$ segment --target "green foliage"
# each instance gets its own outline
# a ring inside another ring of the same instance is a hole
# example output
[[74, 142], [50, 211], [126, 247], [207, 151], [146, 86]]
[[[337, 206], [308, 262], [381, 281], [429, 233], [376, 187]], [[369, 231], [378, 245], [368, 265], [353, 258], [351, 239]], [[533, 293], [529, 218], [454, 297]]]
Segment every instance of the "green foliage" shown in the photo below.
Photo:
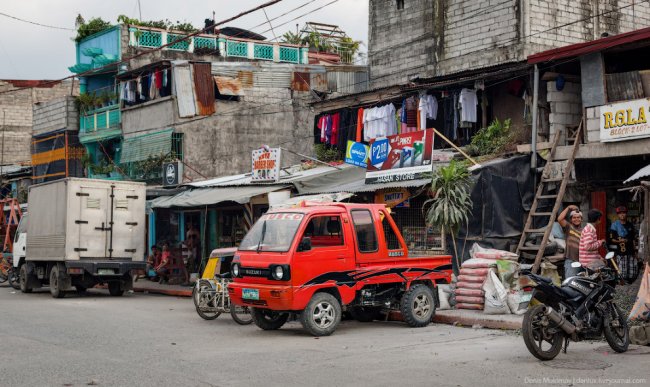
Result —
[[78, 110], [80, 114], [84, 114], [89, 111], [94, 109], [96, 105], [98, 99], [96, 93], [91, 92], [89, 93], [82, 93], [75, 97], [75, 106], [77, 110]]
[[98, 164], [90, 164], [89, 166], [92, 173], [97, 175], [102, 174], [108, 174], [114, 171], [115, 167], [113, 163], [108, 162], [106, 159], [102, 159]]
[[341, 153], [336, 149], [327, 147], [325, 144], [315, 144], [314, 149], [317, 159], [324, 162], [330, 162], [342, 160]]
[[283, 43], [295, 44], [298, 45], [302, 44], [302, 39], [300, 34], [298, 33], [294, 33], [290, 31], [289, 31], [284, 34], [283, 34], [281, 38]]
[[180, 31], [189, 33], [193, 33], [199, 31], [190, 23], [177, 21], [174, 23], [168, 19], [161, 20], [155, 21], [142, 21], [135, 18], [130, 18], [125, 15], [118, 15], [117, 22], [119, 23], [144, 27], [158, 28], [167, 30]]
[[92, 18], [86, 23], [81, 15], [78, 15], [76, 21], [78, 25], [77, 30], [77, 36], [75, 37], [75, 41], [78, 42], [89, 36], [106, 29], [111, 28], [111, 23], [107, 22], [100, 18]]
[[472, 208], [472, 202], [470, 197], [471, 179], [471, 175], [464, 162], [452, 160], [448, 166], [439, 168], [433, 173], [430, 190], [431, 198], [425, 202], [425, 207], [430, 206], [427, 211], [426, 216], [426, 220], [428, 225], [445, 230], [450, 230], [455, 254], [457, 261], [457, 267], [459, 267], [459, 257], [456, 249], [455, 236], [461, 225], [468, 223], [468, 216]]
[[162, 164], [165, 162], [170, 162], [179, 159], [175, 152], [170, 152], [170, 153], [153, 156], [149, 156], [147, 159], [134, 162], [124, 166], [124, 168], [132, 179], [146, 181], [154, 180], [160, 177], [162, 170]]
[[511, 119], [500, 121], [496, 118], [487, 128], [480, 129], [473, 137], [471, 143], [468, 147], [468, 150], [471, 155], [477, 156], [497, 154], [504, 151], [507, 145], [511, 143], [514, 135], [510, 132]]

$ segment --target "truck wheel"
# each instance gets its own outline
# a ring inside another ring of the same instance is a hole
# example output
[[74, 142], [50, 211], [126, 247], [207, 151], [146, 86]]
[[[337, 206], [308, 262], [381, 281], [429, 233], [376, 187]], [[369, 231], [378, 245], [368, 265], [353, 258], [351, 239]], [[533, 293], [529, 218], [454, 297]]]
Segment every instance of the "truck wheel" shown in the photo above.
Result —
[[64, 280], [63, 280], [61, 271], [58, 264], [53, 266], [50, 272], [50, 276], [49, 285], [51, 295], [55, 298], [62, 298], [65, 296], [65, 292], [61, 288], [63, 284]]
[[20, 268], [20, 273], [19, 277], [20, 289], [23, 293], [30, 293], [32, 292], [32, 288], [29, 284], [29, 280], [30, 278], [27, 269], [28, 264], [23, 264]]
[[351, 317], [360, 322], [371, 322], [377, 320], [381, 318], [381, 308], [377, 307], [355, 307], [350, 309]]
[[121, 283], [119, 282], [109, 282], [108, 285], [109, 292], [111, 296], [115, 297], [119, 297], [123, 295], [124, 291]]
[[301, 322], [304, 328], [314, 336], [328, 336], [334, 332], [341, 320], [342, 311], [339, 301], [331, 294], [322, 292], [315, 294], [301, 314]]
[[288, 313], [282, 313], [271, 310], [266, 309], [254, 308], [250, 308], [251, 316], [255, 325], [264, 330], [276, 330], [280, 328], [285, 324], [288, 319], [289, 315]]
[[429, 324], [435, 312], [435, 302], [432, 290], [428, 286], [421, 284], [417, 284], [412, 286], [409, 290], [405, 292], [401, 299], [400, 308], [401, 313], [404, 320], [410, 327], [424, 327]]
[[9, 274], [9, 282], [12, 287], [17, 290], [19, 290], [20, 286], [19, 269], [17, 270], [16, 268], [12, 268], [10, 273]]

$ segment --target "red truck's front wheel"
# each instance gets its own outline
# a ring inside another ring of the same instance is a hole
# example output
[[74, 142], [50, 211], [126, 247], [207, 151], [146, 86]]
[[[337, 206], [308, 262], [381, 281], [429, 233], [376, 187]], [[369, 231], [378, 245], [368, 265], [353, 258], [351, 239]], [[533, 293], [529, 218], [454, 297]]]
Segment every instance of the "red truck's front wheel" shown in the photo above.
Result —
[[332, 295], [328, 293], [316, 293], [311, 299], [307, 306], [303, 311], [301, 315], [301, 323], [305, 329], [315, 336], [327, 336], [334, 332], [340, 322], [342, 313], [340, 302]]
[[432, 290], [427, 286], [423, 284], [417, 284], [412, 286], [409, 290], [405, 292], [401, 299], [400, 311], [405, 322], [412, 327], [423, 327], [429, 325], [430, 322], [435, 312], [436, 305]]

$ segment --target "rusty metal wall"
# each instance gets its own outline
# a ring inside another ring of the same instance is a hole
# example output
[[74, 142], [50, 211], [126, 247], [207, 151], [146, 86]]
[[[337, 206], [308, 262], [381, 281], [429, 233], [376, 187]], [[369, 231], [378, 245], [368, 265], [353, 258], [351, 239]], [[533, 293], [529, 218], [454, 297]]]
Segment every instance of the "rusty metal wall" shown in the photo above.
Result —
[[215, 86], [211, 71], [211, 63], [193, 63], [193, 74], [195, 90], [195, 94], [197, 113], [199, 115], [210, 115], [215, 113]]
[[644, 98], [644, 93], [643, 91], [641, 77], [638, 71], [631, 71], [631, 72], [608, 74], [606, 76], [606, 81], [608, 102], [613, 102], [617, 101], [630, 100]]

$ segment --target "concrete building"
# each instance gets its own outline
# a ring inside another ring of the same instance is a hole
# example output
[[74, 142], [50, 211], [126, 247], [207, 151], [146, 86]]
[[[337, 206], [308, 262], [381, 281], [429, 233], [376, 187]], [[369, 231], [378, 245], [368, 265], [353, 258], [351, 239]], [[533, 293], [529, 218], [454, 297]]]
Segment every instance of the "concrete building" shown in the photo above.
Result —
[[430, 78], [509, 63], [524, 61], [529, 55], [546, 50], [600, 38], [604, 34], [614, 35], [650, 26], [650, 9], [645, 3], [632, 0], [553, 0], [549, 1], [527, 0], [492, 0], [486, 1], [464, 0], [449, 1], [435, 0], [370, 0], [368, 55], [372, 88], [401, 84], [420, 78]]
[[33, 105], [45, 102], [64, 96], [78, 94], [77, 83], [73, 86], [71, 81], [56, 82], [45, 80], [0, 80], [0, 123], [2, 130], [2, 164], [30, 164], [32, 129], [34, 124], [33, 115]]

